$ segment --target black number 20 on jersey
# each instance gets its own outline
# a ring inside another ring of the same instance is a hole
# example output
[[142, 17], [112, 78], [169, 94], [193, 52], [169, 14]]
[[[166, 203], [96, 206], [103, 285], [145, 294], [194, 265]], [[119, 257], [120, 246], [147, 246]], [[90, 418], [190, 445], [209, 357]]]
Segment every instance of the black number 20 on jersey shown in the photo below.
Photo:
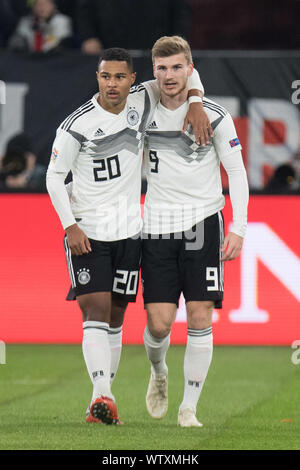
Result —
[[110, 180], [121, 176], [120, 165], [118, 155], [114, 155], [116, 156], [109, 157], [105, 159], [101, 159], [93, 160], [93, 163], [98, 165], [93, 169], [94, 173], [94, 177], [96, 182]]

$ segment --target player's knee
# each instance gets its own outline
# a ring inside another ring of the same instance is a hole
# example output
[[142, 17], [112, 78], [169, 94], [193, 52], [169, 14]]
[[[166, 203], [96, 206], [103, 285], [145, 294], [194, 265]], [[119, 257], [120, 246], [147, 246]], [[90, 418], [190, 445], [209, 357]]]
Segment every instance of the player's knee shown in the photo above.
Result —
[[188, 327], [196, 329], [201, 329], [208, 328], [210, 325], [211, 327], [214, 304], [212, 301], [202, 301], [204, 302], [187, 303], [187, 311]]
[[94, 308], [90, 307], [85, 309], [82, 309], [82, 315], [83, 321], [97, 321], [101, 322], [110, 323], [110, 312], [106, 310], [99, 308], [99, 306], [95, 306]]
[[148, 327], [152, 335], [157, 338], [162, 338], [166, 336], [170, 333], [172, 325], [176, 315], [176, 305], [158, 304], [146, 304], [147, 313]]
[[168, 320], [160, 318], [148, 318], [148, 327], [152, 336], [156, 337], [157, 338], [163, 338], [167, 336], [170, 333], [172, 324], [171, 320]]
[[167, 337], [170, 332], [171, 330], [172, 329], [164, 325], [152, 325], [151, 327], [148, 325], [151, 335], [155, 337], [155, 338], [159, 338], [161, 339]]
[[110, 305], [106, 302], [102, 302], [87, 296], [78, 296], [77, 300], [82, 313], [83, 321], [97, 321], [109, 323], [110, 321]]

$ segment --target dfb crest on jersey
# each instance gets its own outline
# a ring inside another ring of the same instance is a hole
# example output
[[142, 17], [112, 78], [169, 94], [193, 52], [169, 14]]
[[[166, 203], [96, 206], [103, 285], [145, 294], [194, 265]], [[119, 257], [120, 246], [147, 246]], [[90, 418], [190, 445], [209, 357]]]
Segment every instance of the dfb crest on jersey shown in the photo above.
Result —
[[77, 273], [79, 283], [83, 285], [87, 284], [90, 281], [91, 277], [89, 273], [89, 269], [82, 268], [84, 269], [80, 269]]
[[135, 126], [137, 124], [139, 120], [139, 116], [138, 112], [134, 109], [130, 109], [130, 110], [127, 115], [127, 120], [130, 126]]

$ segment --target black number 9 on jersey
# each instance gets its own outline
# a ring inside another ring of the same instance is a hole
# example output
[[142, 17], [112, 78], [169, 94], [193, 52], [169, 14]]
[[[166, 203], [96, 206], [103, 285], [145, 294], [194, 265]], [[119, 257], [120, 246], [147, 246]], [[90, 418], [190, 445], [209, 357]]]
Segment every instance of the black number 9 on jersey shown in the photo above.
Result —
[[96, 182], [105, 181], [116, 178], [121, 176], [120, 165], [118, 155], [116, 155], [105, 159], [93, 160], [93, 163], [99, 165], [93, 169], [94, 173], [94, 177]]

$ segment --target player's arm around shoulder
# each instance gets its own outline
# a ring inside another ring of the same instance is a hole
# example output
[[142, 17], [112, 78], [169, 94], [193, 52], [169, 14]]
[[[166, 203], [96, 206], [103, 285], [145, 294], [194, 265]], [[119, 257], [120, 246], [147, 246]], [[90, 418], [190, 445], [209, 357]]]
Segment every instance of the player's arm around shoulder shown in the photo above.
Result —
[[[182, 130], [183, 134], [187, 129], [189, 124], [191, 125], [195, 136], [196, 144], [204, 146], [209, 143], [213, 135], [210, 121], [204, 109], [202, 99], [204, 95], [204, 89], [199, 74], [194, 68], [192, 74], [188, 80], [188, 94], [189, 108], [185, 118]], [[133, 89], [134, 92], [141, 90], [141, 85], [148, 92], [153, 112], [160, 99], [161, 94], [157, 79], [153, 80], [147, 81]]]
[[193, 72], [188, 81], [188, 88], [189, 86], [188, 96], [189, 108], [184, 121], [182, 132], [185, 132], [187, 129], [189, 124], [192, 126], [195, 138], [197, 144], [204, 146], [210, 143], [210, 141], [213, 136], [213, 132], [209, 118], [206, 113], [204, 109], [202, 100], [204, 95], [204, 90], [199, 74], [196, 69], [193, 69]]

